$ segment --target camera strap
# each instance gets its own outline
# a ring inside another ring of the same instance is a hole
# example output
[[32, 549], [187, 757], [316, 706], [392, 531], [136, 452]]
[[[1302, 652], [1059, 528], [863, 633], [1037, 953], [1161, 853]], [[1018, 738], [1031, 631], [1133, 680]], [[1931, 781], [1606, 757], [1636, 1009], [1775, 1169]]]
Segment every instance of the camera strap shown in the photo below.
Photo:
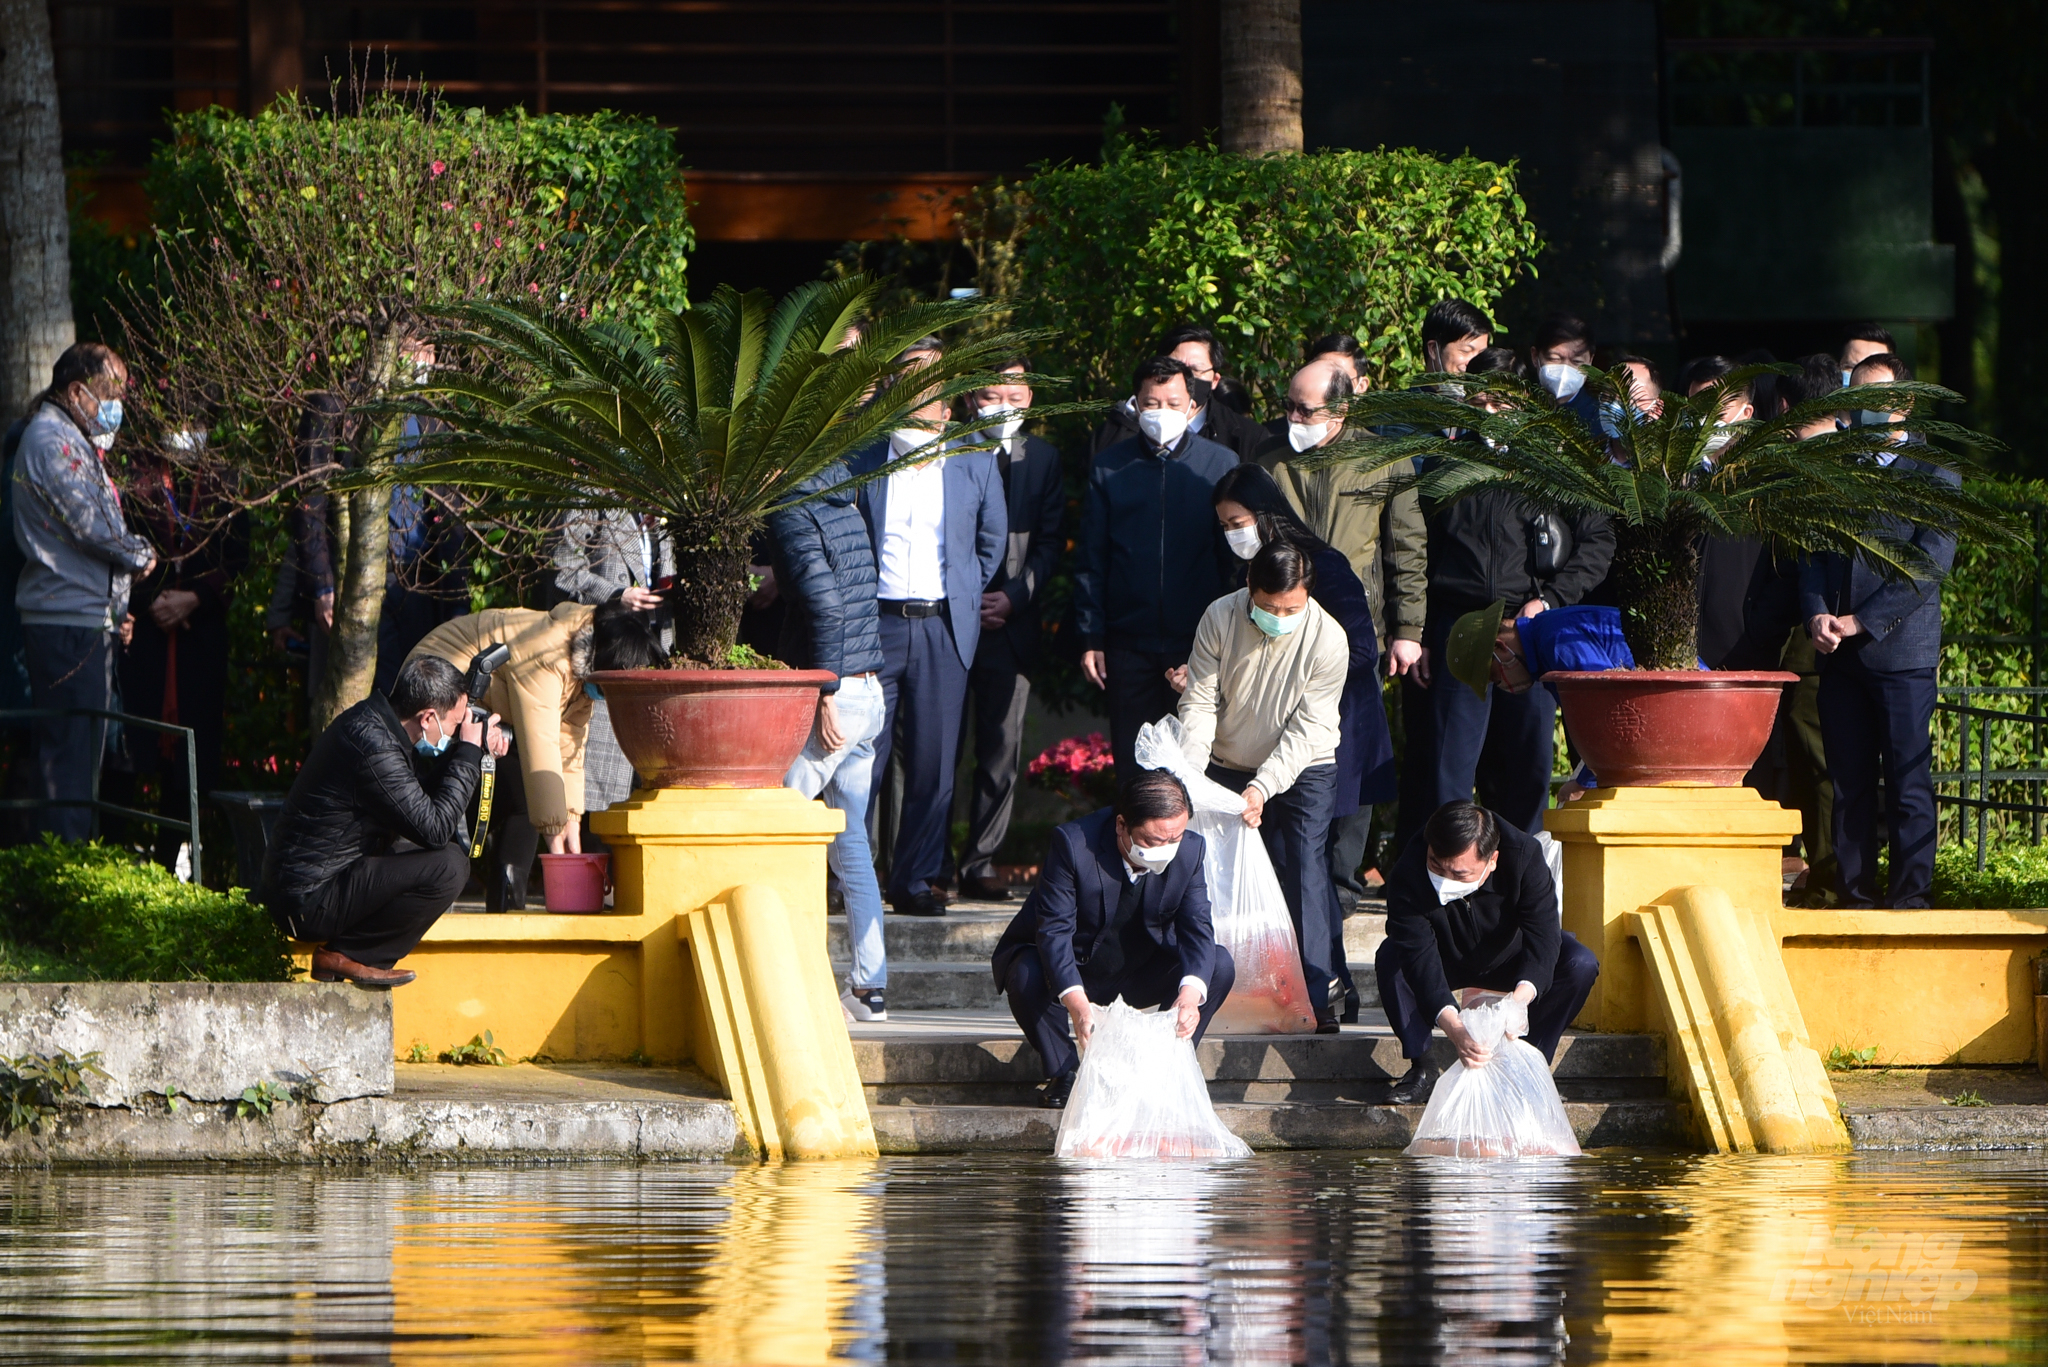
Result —
[[477, 812], [473, 827], [473, 836], [470, 854], [472, 860], [481, 858], [485, 847], [494, 798], [497, 767], [497, 758], [486, 745], [482, 757]]

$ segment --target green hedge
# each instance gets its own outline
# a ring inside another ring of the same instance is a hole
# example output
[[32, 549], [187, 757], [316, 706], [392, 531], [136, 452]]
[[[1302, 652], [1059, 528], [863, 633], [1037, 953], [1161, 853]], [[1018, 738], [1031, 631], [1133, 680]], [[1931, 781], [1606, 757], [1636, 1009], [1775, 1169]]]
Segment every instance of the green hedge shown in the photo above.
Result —
[[1998, 909], [2027, 909], [2048, 908], [2048, 848], [2022, 845], [1987, 851], [1985, 870], [1976, 871], [1973, 845], [1946, 845], [1937, 851], [1932, 905], [1941, 908]]
[[265, 910], [251, 903], [241, 888], [224, 893], [181, 882], [162, 867], [99, 844], [67, 844], [46, 836], [43, 842], [0, 851], [0, 976], [11, 980], [288, 981], [292, 973], [287, 942]]
[[1075, 377], [1077, 399], [1123, 397], [1131, 371], [1173, 324], [1187, 319], [1214, 327], [1230, 349], [1229, 369], [1253, 391], [1258, 412], [1276, 409], [1306, 342], [1333, 331], [1353, 332], [1366, 347], [1365, 367], [1380, 385], [1423, 370], [1418, 328], [1430, 305], [1457, 295], [1490, 310], [1505, 287], [1534, 259], [1539, 241], [1515, 186], [1515, 167], [1466, 156], [1446, 159], [1410, 149], [1252, 157], [1204, 146], [1168, 149], [1113, 138], [1100, 165], [1059, 165], [974, 196], [962, 218], [965, 240], [979, 263], [982, 289], [1016, 298], [1021, 322], [1060, 334], [1040, 369]]

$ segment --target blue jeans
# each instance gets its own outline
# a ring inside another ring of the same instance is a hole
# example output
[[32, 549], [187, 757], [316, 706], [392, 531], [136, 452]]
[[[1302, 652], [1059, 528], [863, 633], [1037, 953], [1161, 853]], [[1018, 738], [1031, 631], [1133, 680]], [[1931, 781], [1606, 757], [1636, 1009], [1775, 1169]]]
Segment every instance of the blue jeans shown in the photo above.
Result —
[[785, 776], [783, 784], [846, 815], [846, 829], [834, 838], [828, 850], [828, 863], [839, 880], [845, 900], [853, 961], [851, 986], [862, 989], [887, 987], [887, 970], [881, 894], [868, 841], [867, 816], [876, 738], [882, 733], [885, 701], [879, 679], [869, 675], [845, 677], [835, 697], [839, 723], [847, 744], [837, 751], [825, 751], [814, 724], [812, 736]]

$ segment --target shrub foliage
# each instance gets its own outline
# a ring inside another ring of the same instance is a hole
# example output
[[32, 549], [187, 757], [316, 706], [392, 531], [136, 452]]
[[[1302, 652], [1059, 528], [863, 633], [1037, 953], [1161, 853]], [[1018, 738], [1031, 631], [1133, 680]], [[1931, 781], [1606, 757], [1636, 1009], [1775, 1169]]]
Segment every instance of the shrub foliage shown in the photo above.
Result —
[[1464, 156], [1448, 160], [1413, 150], [1249, 157], [1206, 146], [1167, 149], [1123, 140], [1110, 146], [1101, 164], [1056, 166], [972, 197], [962, 217], [967, 244], [980, 264], [983, 292], [1013, 296], [1024, 322], [1055, 331], [1058, 363], [1040, 368], [1075, 376], [1081, 396], [1122, 396], [1134, 365], [1150, 354], [1160, 334], [1183, 319], [1212, 326], [1230, 347], [1230, 371], [1251, 387], [1259, 408], [1275, 408], [1307, 341], [1336, 330], [1353, 332], [1365, 347], [1365, 367], [1381, 386], [1423, 369], [1418, 326], [1430, 305], [1455, 294], [1488, 309], [1537, 252], [1538, 238], [1515, 187], [1514, 167]]
[[265, 910], [249, 901], [243, 889], [223, 893], [180, 882], [162, 867], [99, 844], [64, 843], [47, 836], [42, 842], [0, 851], [0, 937], [11, 943], [0, 954], [0, 968], [19, 978], [152, 981], [286, 981], [292, 976], [287, 942]]

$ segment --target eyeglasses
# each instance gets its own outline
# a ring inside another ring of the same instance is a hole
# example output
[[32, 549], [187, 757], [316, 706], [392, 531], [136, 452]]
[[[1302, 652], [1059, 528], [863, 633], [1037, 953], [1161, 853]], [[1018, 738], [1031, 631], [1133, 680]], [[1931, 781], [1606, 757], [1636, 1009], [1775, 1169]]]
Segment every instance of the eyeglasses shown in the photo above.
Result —
[[1288, 401], [1284, 406], [1284, 415], [1290, 418], [1312, 419], [1322, 410], [1320, 406], [1316, 406], [1294, 401]]

